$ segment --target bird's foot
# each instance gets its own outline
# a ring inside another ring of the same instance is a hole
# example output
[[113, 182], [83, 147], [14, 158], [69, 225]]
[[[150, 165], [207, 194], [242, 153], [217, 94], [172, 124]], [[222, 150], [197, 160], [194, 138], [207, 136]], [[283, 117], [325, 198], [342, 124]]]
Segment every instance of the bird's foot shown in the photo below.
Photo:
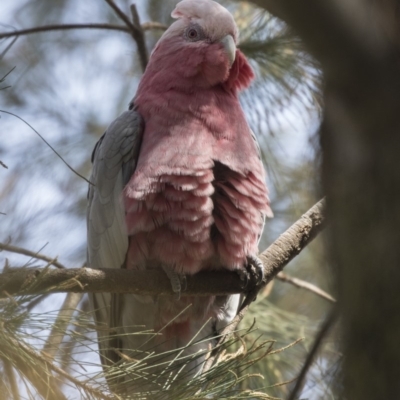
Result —
[[263, 263], [259, 257], [255, 255], [249, 255], [251, 256], [247, 256], [247, 268], [254, 279], [257, 286], [262, 284], [264, 279], [265, 274], [264, 273], [264, 267]]
[[175, 299], [178, 300], [180, 299], [182, 291], [186, 290], [186, 286], [187, 284], [185, 275], [177, 273], [170, 268], [163, 265], [163, 269], [167, 275], [171, 283], [172, 289], [175, 295]]
[[256, 287], [262, 284], [264, 277], [264, 269], [262, 261], [258, 257], [254, 255], [249, 255], [251, 256], [247, 256], [247, 264], [244, 269], [238, 271], [240, 278], [244, 283], [244, 288], [251, 288]]
[[255, 255], [247, 256], [247, 264], [245, 268], [239, 271], [240, 278], [244, 283], [243, 287], [248, 291], [239, 309], [239, 313], [245, 306], [256, 300], [258, 292], [263, 284], [264, 274], [264, 269], [262, 261]]

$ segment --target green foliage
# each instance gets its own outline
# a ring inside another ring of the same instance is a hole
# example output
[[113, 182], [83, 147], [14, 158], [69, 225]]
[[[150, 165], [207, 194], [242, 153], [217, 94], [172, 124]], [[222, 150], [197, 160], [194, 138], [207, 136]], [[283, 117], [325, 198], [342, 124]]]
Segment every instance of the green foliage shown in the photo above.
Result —
[[254, 87], [261, 92], [264, 107], [267, 114], [275, 114], [295, 101], [299, 112], [305, 109], [313, 110], [320, 107], [320, 75], [318, 66], [312, 57], [306, 53], [300, 40], [287, 26], [266, 12], [251, 7], [247, 14], [242, 12], [238, 22], [239, 26], [243, 24], [239, 46], [249, 59], [253, 60], [258, 77]]
[[[3, 384], [9, 398], [15, 397], [12, 386], [12, 381], [22, 382], [28, 395], [33, 397], [62, 398], [63, 393], [74, 393], [84, 399], [106, 399], [110, 398], [137, 399], [163, 399], [169, 392], [174, 399], [202, 399], [207, 398], [230, 399], [272, 399], [266, 387], [263, 374], [254, 371], [260, 363], [273, 359], [290, 347], [296, 347], [297, 340], [282, 348], [277, 348], [273, 340], [262, 340], [252, 325], [249, 329], [237, 331], [233, 337], [224, 344], [214, 365], [207, 371], [192, 377], [185, 367], [194, 360], [203, 356], [202, 352], [183, 356], [183, 348], [157, 355], [150, 351], [145, 357], [138, 360], [124, 356], [121, 364], [110, 367], [103, 371], [92, 361], [85, 361], [85, 357], [97, 347], [97, 339], [93, 334], [93, 327], [91, 313], [84, 311], [85, 301], [80, 310], [73, 310], [73, 317], [64, 321], [67, 328], [57, 329], [60, 324], [59, 310], [35, 313], [31, 310], [40, 301], [46, 301], [46, 296], [24, 296], [20, 297], [2, 299], [0, 303], [0, 359], [7, 378]], [[52, 336], [61, 334], [64, 338], [62, 348], [52, 349], [45, 345], [49, 341], [48, 332], [52, 328]], [[127, 390], [128, 394], [112, 395], [109, 390], [107, 382], [112, 386], [116, 383]], [[149, 382], [158, 385], [159, 391], [149, 391], [146, 387]], [[135, 334], [154, 336], [153, 332], [139, 332]], [[249, 379], [255, 381], [257, 385], [249, 385]], [[215, 338], [207, 338], [202, 341], [212, 342]], [[49, 354], [55, 349], [54, 357]]]

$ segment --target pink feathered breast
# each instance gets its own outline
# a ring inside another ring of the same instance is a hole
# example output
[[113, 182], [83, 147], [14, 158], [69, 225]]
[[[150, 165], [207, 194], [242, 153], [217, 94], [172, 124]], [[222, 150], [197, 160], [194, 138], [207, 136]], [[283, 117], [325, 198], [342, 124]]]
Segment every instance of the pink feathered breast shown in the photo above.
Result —
[[[153, 268], [165, 264], [179, 273], [192, 274], [206, 268], [221, 268], [236, 269], [244, 266], [248, 255], [257, 253], [258, 238], [261, 233], [264, 215], [269, 213], [269, 203], [264, 170], [254, 141], [237, 97], [237, 89], [248, 83], [250, 67], [240, 52], [224, 84], [194, 88], [181, 86], [175, 89], [163, 83], [167, 81], [159, 67], [150, 65], [142, 81], [135, 99], [135, 105], [146, 123], [138, 163], [135, 172], [124, 190], [126, 221], [130, 242], [127, 260], [127, 268]], [[241, 69], [247, 77], [240, 74]]]

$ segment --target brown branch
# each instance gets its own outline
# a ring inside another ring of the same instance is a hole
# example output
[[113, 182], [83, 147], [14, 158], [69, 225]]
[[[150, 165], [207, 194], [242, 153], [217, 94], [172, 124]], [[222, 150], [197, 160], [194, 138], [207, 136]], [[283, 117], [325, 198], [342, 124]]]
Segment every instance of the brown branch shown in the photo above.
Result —
[[124, 12], [111, 0], [105, 0], [116, 13], [126, 26], [102, 23], [74, 24], [48, 25], [20, 30], [0, 33], [0, 39], [4, 38], [13, 37], [49, 31], [62, 30], [85, 29], [100, 29], [120, 31], [131, 34], [137, 45], [142, 72], [144, 71], [148, 62], [148, 52], [145, 41], [144, 32], [148, 30], [158, 29], [165, 30], [169, 27], [165, 25], [157, 22], [148, 22], [140, 25], [140, 19], [135, 4], [131, 4], [130, 8], [132, 17], [132, 23]]
[[42, 254], [35, 252], [16, 246], [0, 242], [0, 251], [6, 251], [18, 254], [26, 255], [26, 256], [38, 259], [39, 260], [45, 261], [51, 265], [53, 265], [58, 268], [61, 269], [65, 269], [65, 268], [62, 264], [57, 261], [57, 258], [52, 258]]
[[113, 0], [105, 0], [109, 6], [113, 9], [120, 19], [124, 22], [131, 32], [135, 31], [136, 28], [132, 23], [124, 12], [115, 4]]
[[290, 227], [259, 256], [263, 262], [265, 269], [265, 284], [271, 281], [274, 276], [279, 272], [311, 242], [321, 231], [325, 225], [325, 201], [323, 198], [309, 210], [296, 222]]
[[149, 54], [147, 50], [146, 43], [143, 30], [140, 21], [139, 15], [136, 8], [136, 4], [131, 4], [130, 8], [132, 17], [133, 25], [135, 27], [135, 31], [132, 31], [132, 35], [136, 42], [138, 49], [139, 56], [143, 73], [146, 68], [149, 61]]
[[62, 264], [57, 261], [57, 258], [52, 258], [44, 255], [37, 252], [35, 252], [19, 247], [8, 244], [2, 243], [0, 241], [0, 251], [6, 251], [18, 254], [22, 254], [23, 255], [41, 260], [53, 265], [58, 268], [63, 269], [65, 268]]
[[[4, 291], [10, 294], [32, 294], [66, 292], [96, 292], [131, 293], [141, 295], [174, 295], [169, 280], [163, 270], [141, 271], [118, 269], [92, 269], [86, 268], [53, 270], [40, 268], [10, 268], [0, 275], [0, 292], [2, 297]], [[324, 200], [321, 200], [305, 214], [262, 253], [260, 257], [264, 264], [265, 276], [263, 284], [268, 284], [324, 227]], [[245, 286], [237, 273], [224, 270], [202, 272], [192, 276], [187, 276], [187, 287], [182, 295], [193, 296], [225, 295], [237, 293], [258, 291], [260, 287], [251, 283]], [[51, 260], [46, 256], [45, 261], [49, 262]]]
[[148, 53], [144, 38], [144, 34], [139, 22], [139, 18], [136, 7], [133, 3], [131, 6], [131, 10], [132, 18], [133, 22], [131, 22], [127, 15], [115, 4], [113, 0], [105, 0], [109, 5], [126, 25], [130, 32], [137, 45], [142, 71], [144, 71], [147, 65], [148, 59]]
[[[88, 23], [86, 24], [60, 24], [39, 26], [37, 27], [0, 33], [0, 39], [39, 33], [43, 32], [54, 31], [70, 30], [79, 29], [90, 29], [111, 30], [118, 31], [131, 34], [131, 30], [127, 26], [110, 24], [102, 23]], [[160, 29], [158, 30], [166, 30], [169, 26], [156, 22], [146, 22], [141, 25], [141, 29], [144, 31]]]
[[145, 41], [144, 32], [141, 26], [140, 22], [140, 18], [135, 4], [131, 4], [130, 8], [132, 19], [132, 24], [135, 28], [135, 32], [132, 32], [133, 37], [137, 44], [139, 54], [141, 62], [142, 71], [144, 72], [148, 62], [148, 58], [149, 58], [147, 49]]
[[4, 32], [0, 33], [0, 39], [12, 37], [21, 36], [38, 33], [50, 31], [70, 30], [79, 29], [100, 29], [120, 31], [127, 33], [130, 33], [130, 31], [126, 26], [120, 25], [107, 24], [99, 23], [90, 23], [88, 24], [75, 24], [49, 25], [41, 26], [19, 30], [16, 30], [8, 32]]
[[0, 160], [0, 166], [1, 166], [6, 169], [8, 169], [8, 166]]
[[304, 384], [305, 378], [309, 369], [310, 368], [323, 340], [328, 333], [331, 328], [336, 320], [337, 316], [337, 311], [335, 307], [330, 313], [322, 325], [315, 339], [312, 347], [304, 363], [300, 373], [297, 379], [296, 384], [287, 400], [295, 400], [300, 393]]
[[168, 29], [168, 26], [164, 24], [158, 22], [150, 21], [151, 22], [146, 22], [140, 25], [143, 31], [152, 30], [162, 30], [164, 31]]
[[[79, 292], [98, 293], [102, 292], [123, 293], [131, 293], [141, 295], [173, 295], [171, 284], [164, 271], [160, 270], [144, 271], [139, 271], [119, 269], [95, 269], [83, 268], [55, 270], [40, 268], [10, 268], [0, 275], [0, 292], [5, 291], [10, 294], [34, 294], [68, 292]], [[187, 288], [183, 294], [188, 295], [206, 296], [217, 294], [228, 294], [239, 293], [243, 291], [243, 283], [235, 272], [221, 271], [210, 271], [187, 277]], [[5, 297], [3, 292], [0, 297]]]
[[292, 277], [286, 274], [286, 273], [281, 272], [277, 274], [276, 279], [289, 283], [299, 288], [307, 290], [331, 302], [336, 302], [336, 299], [334, 298], [329, 294], [317, 286], [306, 281], [302, 280], [298, 278]]

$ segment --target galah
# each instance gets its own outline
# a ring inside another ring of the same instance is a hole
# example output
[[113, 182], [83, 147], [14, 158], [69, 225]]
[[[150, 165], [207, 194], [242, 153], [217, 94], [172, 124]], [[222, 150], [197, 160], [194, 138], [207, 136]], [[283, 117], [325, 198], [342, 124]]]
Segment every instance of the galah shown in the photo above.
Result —
[[[87, 216], [88, 232], [88, 266], [94, 268], [122, 268], [140, 270], [164, 269], [174, 283], [176, 277], [212, 269], [243, 270], [258, 251], [258, 243], [265, 217], [271, 213], [266, 185], [266, 177], [255, 138], [247, 123], [237, 93], [248, 86], [255, 75], [242, 52], [236, 48], [238, 29], [231, 14], [222, 6], [212, 0], [183, 0], [177, 4], [171, 15], [177, 19], [165, 32], [156, 45], [130, 107], [110, 125], [95, 147], [92, 158], [93, 164]], [[197, 334], [197, 338], [203, 338], [216, 332], [231, 321], [237, 312], [240, 296], [185, 297], [183, 290], [181, 297], [98, 294], [91, 296], [97, 324], [109, 327], [98, 331], [102, 363], [109, 366], [127, 356], [138, 360], [150, 348], [163, 352], [185, 346]], [[131, 333], [141, 331], [161, 332], [155, 338]], [[193, 352], [206, 348], [207, 344], [201, 343], [184, 351]], [[191, 366], [195, 372], [201, 365], [201, 357]]]

